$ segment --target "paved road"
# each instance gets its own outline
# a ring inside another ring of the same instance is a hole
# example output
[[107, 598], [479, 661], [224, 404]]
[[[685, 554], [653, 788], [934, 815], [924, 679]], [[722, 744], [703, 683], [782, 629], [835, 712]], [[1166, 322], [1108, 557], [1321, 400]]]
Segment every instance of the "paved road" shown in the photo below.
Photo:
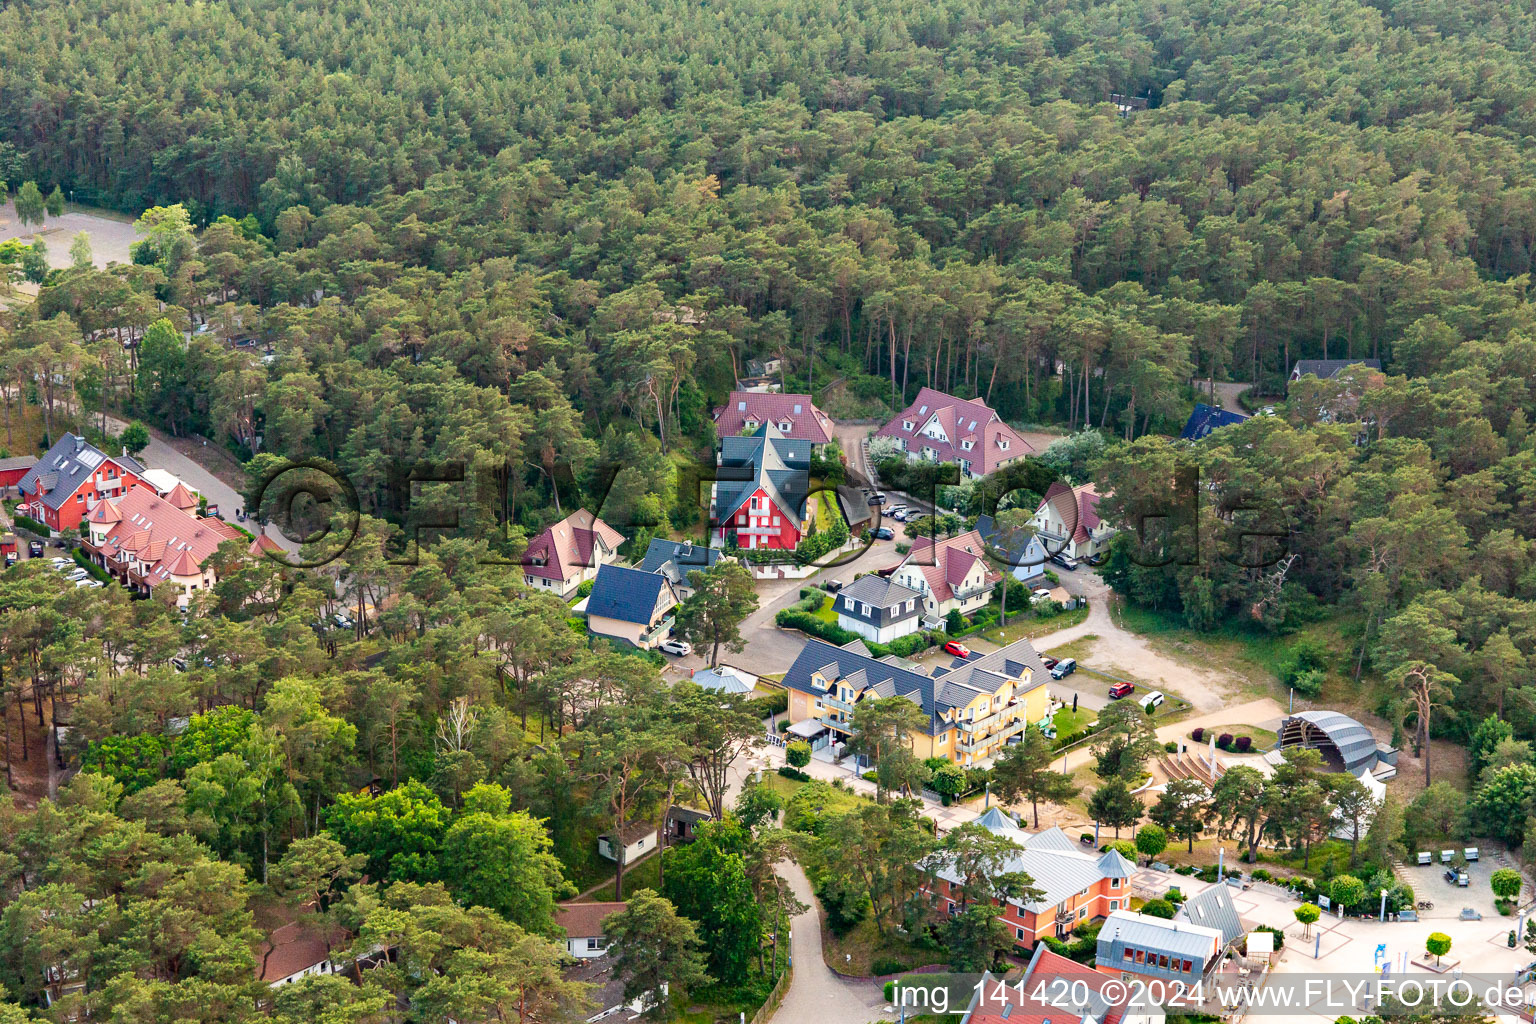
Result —
[[[210, 453], [204, 461], [187, 456], [177, 449], [162, 432], [150, 428], [151, 441], [138, 458], [148, 468], [165, 469], [195, 488], [211, 502], [220, 506], [220, 517], [231, 522], [238, 522], [235, 511], [244, 507], [245, 499], [236, 489], [225, 482], [205, 465], [224, 457], [219, 453]], [[297, 551], [299, 545], [285, 536], [270, 523], [266, 528], [266, 535], [288, 551]], [[107, 421], [110, 431], [121, 432], [127, 424], [108, 415]], [[254, 532], [256, 524], [248, 520], [238, 525]]]
[[790, 988], [771, 1020], [777, 1024], [858, 1024], [889, 1017], [880, 987], [871, 981], [844, 979], [828, 968], [823, 957], [820, 909], [809, 882], [800, 866], [791, 860], [779, 864], [779, 872], [796, 896], [809, 909], [792, 920], [791, 951], [794, 974]]
[[1221, 408], [1227, 411], [1243, 415], [1248, 415], [1247, 411], [1242, 407], [1239, 401], [1239, 396], [1251, 388], [1252, 384], [1233, 382], [1216, 382], [1213, 386]]

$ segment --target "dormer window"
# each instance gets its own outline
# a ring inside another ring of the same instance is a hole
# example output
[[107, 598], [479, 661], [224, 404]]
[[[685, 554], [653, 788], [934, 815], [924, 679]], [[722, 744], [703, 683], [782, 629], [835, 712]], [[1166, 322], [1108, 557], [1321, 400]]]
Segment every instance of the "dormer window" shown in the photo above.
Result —
[[779, 425], [779, 429], [784, 432], [789, 432], [792, 428], [792, 424], [787, 420], [782, 420]]
[[910, 420], [903, 420], [903, 429], [911, 432], [914, 428], [914, 422]]
[[749, 430], [755, 430], [759, 424], [755, 419], [748, 417], [745, 422], [745, 427]]
[[1009, 441], [1005, 438], [999, 438], [999, 447], [1003, 450], [1007, 450], [1009, 447]]
[[961, 445], [963, 450], [970, 451], [974, 446], [973, 442], [969, 440], [962, 440]]

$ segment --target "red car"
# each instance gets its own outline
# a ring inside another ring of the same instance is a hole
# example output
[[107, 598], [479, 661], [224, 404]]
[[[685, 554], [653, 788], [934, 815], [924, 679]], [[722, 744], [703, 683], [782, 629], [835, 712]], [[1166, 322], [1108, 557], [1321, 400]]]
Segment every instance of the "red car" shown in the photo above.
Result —
[[1042, 656], [1042, 662], [1044, 666], [1048, 670], [1055, 667], [1058, 663], [1060, 659], [1048, 656]]
[[1134, 684], [1127, 682], [1121, 682], [1114, 685], [1109, 689], [1108, 694], [1111, 699], [1121, 699], [1128, 696], [1134, 692], [1135, 688]]
[[943, 646], [943, 650], [947, 653], [962, 658], [968, 658], [971, 652], [968, 647], [956, 641], [948, 641]]

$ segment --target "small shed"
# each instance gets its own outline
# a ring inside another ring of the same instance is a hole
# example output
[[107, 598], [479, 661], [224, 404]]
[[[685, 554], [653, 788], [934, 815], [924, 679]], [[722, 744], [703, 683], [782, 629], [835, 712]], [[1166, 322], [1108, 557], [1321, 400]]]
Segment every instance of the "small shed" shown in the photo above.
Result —
[[[658, 831], [654, 825], [644, 822], [632, 822], [621, 831], [623, 863], [630, 864], [657, 848], [658, 842]], [[617, 862], [619, 858], [616, 852], [611, 833], [604, 833], [598, 837], [598, 851], [601, 856], [608, 860]]]

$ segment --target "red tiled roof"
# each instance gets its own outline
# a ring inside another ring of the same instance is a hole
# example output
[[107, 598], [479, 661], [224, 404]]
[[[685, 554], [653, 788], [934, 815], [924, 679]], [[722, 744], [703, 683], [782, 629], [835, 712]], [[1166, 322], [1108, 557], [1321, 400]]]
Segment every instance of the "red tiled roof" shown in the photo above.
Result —
[[278, 981], [315, 966], [329, 959], [329, 952], [321, 934], [296, 921], [276, 928], [263, 943], [258, 956], [265, 958], [265, 965], [258, 959], [259, 980], [266, 982]]
[[[926, 446], [934, 449], [940, 462], [955, 462], [963, 458], [983, 475], [993, 472], [1005, 461], [1029, 454], [1033, 449], [1021, 436], [1001, 420], [993, 410], [980, 400], [963, 400], [924, 386], [910, 406], [890, 421], [876, 435], [901, 438], [907, 442], [909, 452], [917, 454]], [[921, 432], [935, 418], [947, 441], [930, 438]], [[1001, 440], [1008, 440], [1008, 449], [1000, 448]], [[911, 431], [904, 428], [904, 421], [913, 423]], [[962, 445], [966, 441], [972, 442], [969, 451]]]
[[552, 525], [533, 539], [528, 545], [523, 558], [523, 567], [526, 574], [543, 578], [565, 581], [577, 575], [580, 569], [594, 566], [599, 560], [594, 555], [598, 541], [610, 553], [624, 542], [624, 536], [585, 509], [578, 509], [563, 520]]
[[1037, 516], [1049, 503], [1065, 525], [1076, 523], [1072, 539], [1080, 543], [1088, 540], [1091, 531], [1100, 525], [1101, 519], [1096, 511], [1101, 497], [1091, 483], [1069, 489], [1063, 484], [1058, 482], [1052, 484], [1040, 506], [1036, 510]]
[[268, 553], [281, 553], [283, 548], [264, 534], [255, 537], [248, 549], [248, 554], [258, 556]]
[[166, 494], [165, 499], [178, 509], [185, 510], [196, 508], [199, 503], [197, 499], [185, 485], [178, 481], [175, 487]]
[[87, 517], [88, 522], [105, 524], [119, 522], [121, 518], [112, 502], [103, 500], [99, 502]]
[[[985, 545], [977, 531], [972, 530], [951, 538], [939, 538], [935, 550], [935, 540], [930, 537], [918, 538], [902, 565], [914, 565], [922, 572], [936, 601], [943, 602], [953, 599], [953, 587], [963, 581], [966, 575], [983, 554]], [[985, 569], [987, 583], [997, 583], [1003, 576], [988, 565]]]
[[[1117, 1024], [1123, 1017], [1129, 1001], [1128, 990], [1113, 977], [1040, 947], [1034, 956], [1022, 982], [998, 980], [985, 984], [964, 1024], [1045, 1024], [1049, 1021], [1059, 1024], [1074, 1024], [1081, 1019], [1080, 1009], [1069, 1007], [1064, 1000], [1058, 1005], [1031, 997], [1038, 992], [1052, 998], [1058, 991], [1065, 996], [1075, 992], [1081, 994], [1085, 988], [1099, 995], [1111, 981], [1118, 986], [1110, 991], [1120, 1000], [1102, 1017], [1103, 1024]], [[1056, 979], [1063, 979], [1064, 985], [1056, 985]], [[1012, 1010], [1003, 1009], [1011, 1004]]]
[[244, 537], [237, 530], [219, 520], [200, 518], [159, 497], [149, 487], [135, 487], [111, 502], [118, 519], [105, 537], [101, 550], [114, 558], [119, 552], [130, 552], [147, 565], [143, 572], [145, 582], [152, 587], [173, 575], [184, 576], [197, 575], [207, 560], [224, 541]]
[[717, 434], [722, 437], [742, 434], [751, 420], [753, 428], [767, 421], [776, 424], [787, 438], [821, 444], [830, 442], [833, 432], [833, 422], [815, 406], [809, 395], [736, 391], [731, 393], [726, 403], [714, 412]]
[[568, 938], [593, 938], [603, 936], [602, 922], [609, 917], [626, 909], [627, 904], [623, 902], [604, 902], [588, 903], [572, 902], [558, 906], [554, 922], [564, 930]]

